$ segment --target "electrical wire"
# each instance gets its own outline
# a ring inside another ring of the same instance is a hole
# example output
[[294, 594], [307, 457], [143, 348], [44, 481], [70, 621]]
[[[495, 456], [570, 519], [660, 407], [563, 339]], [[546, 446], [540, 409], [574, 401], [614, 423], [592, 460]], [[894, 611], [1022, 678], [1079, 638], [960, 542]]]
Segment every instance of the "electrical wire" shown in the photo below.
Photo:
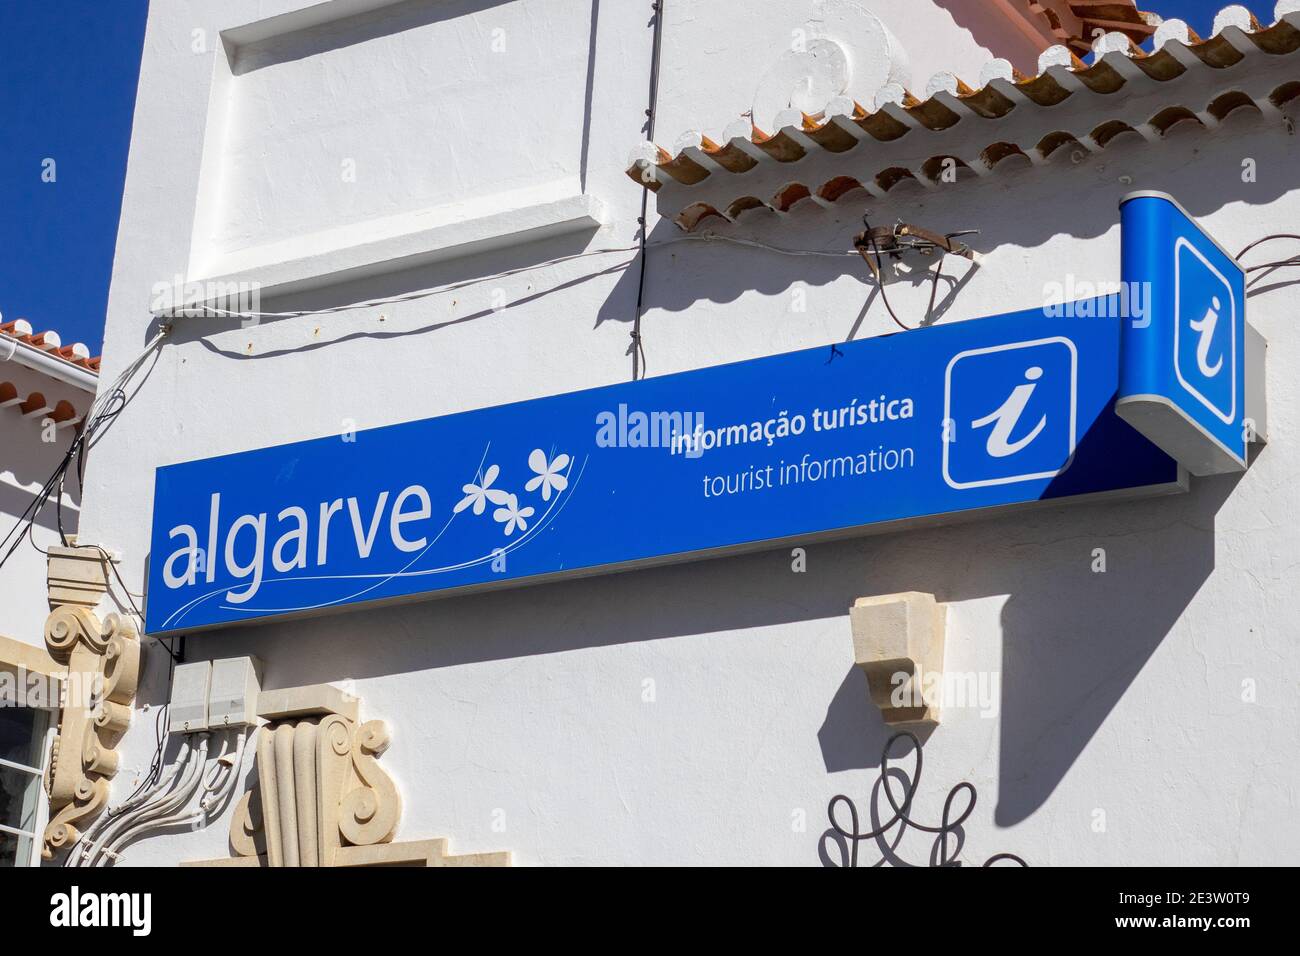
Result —
[[[427, 288], [395, 296], [367, 300], [316, 310], [269, 312], [229, 310], [200, 306], [179, 309], [170, 314], [176, 318], [215, 317], [238, 319], [280, 319], [330, 315], [416, 300], [588, 257], [624, 253], [642, 253], [643, 246], [640, 241], [636, 245], [589, 250], [485, 276]], [[692, 233], [654, 241], [644, 237], [644, 251], [682, 243], [726, 244], [762, 250], [785, 256], [838, 259], [857, 258], [860, 254], [857, 249], [837, 250], [791, 248], [748, 238], [708, 232]], [[1282, 239], [1300, 240], [1300, 234], [1279, 233], [1263, 237], [1247, 246], [1237, 255], [1238, 259], [1262, 243]], [[1300, 255], [1294, 258], [1247, 267], [1248, 272], [1283, 266], [1300, 265]], [[893, 313], [882, 285], [881, 290], [887, 309]], [[911, 329], [892, 315], [896, 323], [905, 329]], [[639, 260], [631, 259], [627, 265]]]
[[[635, 310], [631, 334], [633, 353], [632, 381], [645, 377], [646, 360], [641, 329], [643, 316], [647, 258], [648, 222], [648, 205], [649, 189], [642, 189], [639, 223], [639, 272]], [[655, 132], [662, 38], [662, 28], [665, 0], [657, 0], [651, 5], [654, 12], [653, 25], [651, 63], [646, 118], [646, 141], [653, 143]]]
[[1278, 260], [1249, 267], [1245, 270], [1248, 275], [1253, 272], [1259, 273], [1251, 278], [1246, 285], [1248, 289], [1255, 287], [1280, 269], [1300, 266], [1300, 256], [1284, 260]]
[[[248, 741], [257, 731], [240, 726], [231, 752], [231, 739], [223, 736], [218, 754], [210, 758], [208, 754], [209, 732], [200, 733], [198, 750], [191, 748], [189, 735], [166, 780], [142, 799], [124, 804], [110, 816], [102, 817], [91, 830], [94, 839], [88, 843], [90, 849], [74, 861], [73, 866], [99, 867], [118, 862], [125, 847], [153, 833], [179, 824], [202, 825], [224, 812], [243, 774], [243, 767]], [[190, 803], [197, 794], [198, 804], [190, 810]]]
[[[128, 367], [106, 394], [106, 398], [96, 401], [84, 424], [79, 428], [59, 465], [19, 518], [0, 544], [1, 549], [8, 543], [9, 548], [0, 559], [1, 568], [26, 536], [38, 551], [44, 552], [31, 537], [32, 527], [56, 487], [60, 492], [56, 505], [58, 512], [57, 520], [62, 541], [66, 545], [68, 540], [63, 531], [61, 514], [63, 479], [74, 460], [79, 462], [78, 476], [83, 473], [85, 450], [90, 439], [100, 428], [109, 423], [120, 413], [121, 408], [108, 410], [108, 406], [118, 399], [119, 394], [124, 396], [120, 387], [123, 377], [138, 368], [138, 360]], [[18, 532], [18, 538], [13, 538], [14, 532]]]
[[1282, 260], [1276, 260], [1266, 263], [1258, 264], [1246, 267], [1244, 271], [1248, 273], [1268, 269], [1278, 268], [1284, 266], [1300, 264], [1300, 256]]
[[321, 316], [411, 301], [465, 288], [588, 257], [638, 251], [640, 246], [631, 246], [594, 249], [559, 257], [540, 263], [519, 267], [490, 275], [427, 288], [389, 297], [367, 300], [315, 310], [272, 312], [227, 310], [208, 306], [181, 307], [168, 313], [169, 317], [180, 318], [212, 317], [242, 319], [273, 319]]
[[[1300, 255], [1295, 255], [1286, 259], [1276, 260], [1243, 267], [1246, 274], [1259, 273], [1247, 282], [1247, 289], [1253, 288], [1270, 275], [1280, 269], [1300, 266]], [[1281, 240], [1300, 241], [1300, 234], [1288, 233], [1278, 233], [1265, 236], [1250, 243], [1239, 252], [1235, 258], [1240, 262], [1241, 258], [1257, 247], [1268, 242]]]
[[746, 238], [706, 232], [697, 234], [692, 233], [649, 244], [653, 247], [681, 242], [717, 242], [745, 247], [754, 248], [794, 257], [857, 258], [860, 254], [854, 249], [844, 251], [795, 249]]
[[[590, 250], [491, 275], [423, 289], [396, 296], [361, 301], [322, 309], [274, 312], [228, 310], [204, 306], [186, 307], [171, 313], [174, 318], [215, 317], [237, 319], [284, 319], [330, 315], [416, 300], [452, 291], [587, 257], [620, 253], [639, 253], [641, 246], [635, 245]], [[646, 250], [684, 243], [719, 243], [759, 249], [783, 255], [798, 257], [853, 258], [859, 254], [854, 250], [842, 251], [789, 248], [751, 239], [706, 232], [687, 234], [667, 239], [646, 242]]]
[[1261, 244], [1272, 241], [1284, 239], [1300, 241], [1300, 234], [1282, 233], [1278, 233], [1265, 236], [1250, 243], [1239, 252], [1234, 258], [1239, 260], [1247, 253]]
[[[79, 489], [84, 475], [84, 463], [87, 451], [125, 408], [130, 399], [124, 388], [169, 331], [171, 326], [163, 326], [137, 357], [129, 363], [94, 402], [57, 467], [0, 543], [0, 549], [7, 548], [0, 557], [0, 569], [4, 566], [25, 537], [39, 550], [32, 534], [35, 523], [52, 494], [56, 494], [56, 520], [61, 540], [66, 546], [70, 541], [65, 531], [62, 515], [62, 501], [66, 475], [75, 463]], [[96, 546], [113, 572], [143, 630], [144, 617], [107, 551]], [[159, 748], [148, 775], [131, 799], [158, 780], [162, 765], [161, 759], [164, 739], [159, 730]], [[65, 859], [65, 865], [81, 843], [84, 836], [73, 845]], [[175, 659], [175, 653], [168, 647], [169, 658]]]
[[[115, 864], [126, 846], [143, 838], [152, 831], [159, 831], [182, 823], [190, 825], [191, 829], [196, 829], [195, 824], [205, 824], [214, 806], [223, 809], [238, 781], [239, 775], [234, 768], [242, 765], [245, 737], [242, 731], [239, 736], [237, 752], [232, 759], [231, 769], [222, 778], [220, 784], [210, 790], [205, 787], [196, 808], [190, 811], [186, 810], [190, 799], [203, 781], [201, 773], [188, 797], [168, 808], [170, 812], [161, 817], [156, 813], [151, 813], [128, 831], [118, 836], [112, 845], [106, 849], [98, 865], [102, 866], [110, 860]], [[220, 764], [228, 748], [227, 742], [223, 740], [221, 752], [215, 760]]]
[[31, 536], [31, 530], [50, 495], [58, 485], [59, 478], [70, 464], [73, 459], [79, 438], [75, 435], [73, 441], [53, 474], [46, 480], [0, 543], [0, 549], [5, 551], [0, 557], [0, 569], [4, 565], [21, 544], [25, 538], [31, 540], [32, 546], [44, 553]]
[[258, 728], [254, 726], [251, 731], [243, 727], [239, 729], [236, 752], [224, 763], [218, 758], [217, 765], [217, 772], [204, 787], [204, 796], [201, 802], [202, 809], [206, 812], [215, 805], [219, 807], [225, 802], [237, 781], [241, 777], [246, 744], [250, 736], [256, 734]]
[[[897, 315], [888, 299], [885, 282], [882, 274], [881, 263], [882, 255], [874, 237], [868, 232], [869, 256], [867, 250], [862, 251], [861, 256], [867, 263], [876, 281], [884, 305], [890, 317], [902, 331], [911, 331], [913, 327], [906, 325]], [[933, 310], [939, 281], [942, 276], [944, 253], [941, 249], [937, 268], [932, 275], [931, 290], [925, 319], [929, 318]]]
[[151, 804], [166, 790], [171, 787], [182, 768], [188, 763], [191, 751], [191, 737], [185, 736], [178, 752], [176, 761], [170, 770], [146, 789], [139, 790], [117, 806], [108, 808], [91, 825], [70, 849], [63, 862], [63, 867], [70, 868], [81, 866], [92, 855], [97, 852], [100, 839], [110, 825], [118, 823], [123, 815]]
[[[99, 551], [103, 557], [105, 563], [111, 570], [121, 589], [126, 596], [132, 611], [138, 620], [142, 632], [144, 628], [144, 614], [134, 599], [137, 595], [130, 591], [121, 575], [112, 556], [106, 549], [99, 545], [88, 545]], [[166, 644], [162, 638], [158, 638], [159, 643], [168, 653], [174, 663], [182, 663], [181, 659], [174, 649]]]
[[187, 805], [201, 783], [209, 747], [210, 733], [200, 733], [198, 749], [191, 749], [189, 760], [185, 763], [177, 785], [175, 777], [171, 778], [173, 784], [160, 795], [133, 810], [114, 818], [114, 822], [107, 827], [99, 841], [81, 861], [81, 866], [98, 867], [117, 857], [119, 849], [134, 838], [153, 821], [166, 816]]
[[[93, 834], [119, 815], [135, 805], [152, 797], [155, 790], [166, 784], [164, 777], [166, 744], [169, 734], [167, 730], [170, 701], [158, 707], [155, 717], [155, 748], [147, 771], [133, 791], [118, 808], [106, 810], [91, 830], [81, 835], [71, 847], [63, 862], [63, 867], [76, 866], [82, 844], [88, 841], [93, 842]], [[166, 686], [170, 689], [177, 657], [160, 639], [159, 643], [168, 651], [168, 675]], [[185, 751], [189, 751], [187, 739]], [[185, 758], [178, 757], [178, 762]]]
[[66, 545], [68, 540], [62, 529], [62, 490], [66, 473], [74, 463], [78, 464], [78, 477], [83, 474], [84, 457], [98, 435], [119, 416], [129, 400], [123, 388], [170, 329], [166, 325], [150, 341], [137, 358], [130, 363], [94, 403], [59, 464], [0, 543], [0, 569], [4, 566], [26, 537], [42, 554], [32, 535], [32, 529], [52, 494], [59, 492], [56, 508], [61, 539]]

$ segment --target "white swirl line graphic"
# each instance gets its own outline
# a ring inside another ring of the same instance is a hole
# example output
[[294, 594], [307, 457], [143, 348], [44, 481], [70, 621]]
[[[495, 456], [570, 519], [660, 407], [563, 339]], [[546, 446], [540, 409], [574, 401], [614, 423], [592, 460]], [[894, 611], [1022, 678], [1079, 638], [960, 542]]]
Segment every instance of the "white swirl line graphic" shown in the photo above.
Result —
[[[520, 538], [503, 547], [476, 558], [450, 565], [416, 571], [408, 570], [434, 546], [458, 516], [453, 515], [430, 543], [399, 571], [332, 575], [313, 575], [268, 579], [263, 582], [263, 586], [305, 581], [378, 579], [371, 585], [349, 595], [316, 604], [285, 607], [257, 607], [220, 605], [221, 610], [251, 611], [260, 614], [287, 613], [320, 609], [348, 602], [397, 578], [419, 577], [465, 569], [493, 560], [500, 554], [508, 553], [521, 547], [551, 524], [563, 509], [580, 482], [588, 460], [585, 456], [568, 494], [558, 496], [539, 521]], [[198, 596], [176, 610], [163, 622], [163, 629], [179, 623], [198, 605], [229, 590], [229, 587], [221, 587]], [[491, 443], [484, 450], [477, 474], [481, 474], [482, 466]], [[565, 472], [566, 477], [572, 473], [575, 462]]]

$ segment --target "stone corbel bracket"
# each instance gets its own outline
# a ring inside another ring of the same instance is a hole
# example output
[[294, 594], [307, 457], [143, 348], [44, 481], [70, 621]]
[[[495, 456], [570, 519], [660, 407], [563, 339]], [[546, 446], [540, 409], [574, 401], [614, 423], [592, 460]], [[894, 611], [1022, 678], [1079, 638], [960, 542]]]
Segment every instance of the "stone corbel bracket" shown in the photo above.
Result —
[[101, 811], [109, 798], [109, 782], [118, 771], [117, 742], [128, 725], [140, 675], [141, 646], [137, 630], [129, 620], [112, 613], [101, 619], [93, 609], [107, 589], [105, 555], [96, 547], [53, 547], [49, 549], [48, 580], [51, 611], [45, 623], [45, 642], [50, 656], [64, 668], [61, 716], [46, 780], [51, 817], [43, 836], [42, 857], [48, 860], [80, 839], [79, 823]]
[[886, 724], [938, 724], [940, 717], [940, 697], [928, 675], [942, 676], [946, 609], [929, 593], [903, 592], [858, 599], [850, 610], [855, 662], [866, 673], [871, 699], [880, 709]]
[[339, 867], [386, 865], [461, 866], [509, 866], [509, 852], [451, 856], [445, 839], [393, 843], [402, 808], [401, 797], [393, 781], [377, 762], [391, 742], [387, 726], [381, 721], [358, 721], [358, 701], [327, 685], [262, 692], [258, 706], [259, 717], [269, 722], [259, 730], [257, 750], [257, 786], [244, 794], [233, 815], [230, 840], [234, 857], [186, 864], [196, 866]]

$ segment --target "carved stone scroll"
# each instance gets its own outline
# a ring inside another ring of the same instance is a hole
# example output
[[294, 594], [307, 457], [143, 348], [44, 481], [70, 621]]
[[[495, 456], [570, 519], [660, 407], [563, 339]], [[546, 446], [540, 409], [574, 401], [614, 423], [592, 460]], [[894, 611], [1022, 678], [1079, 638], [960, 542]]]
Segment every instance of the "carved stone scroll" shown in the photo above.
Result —
[[332, 688], [323, 687], [318, 695], [308, 688], [263, 693], [269, 705], [258, 708], [264, 717], [275, 713], [275, 719], [259, 729], [257, 747], [257, 785], [237, 803], [231, 825], [230, 842], [234, 858], [186, 864], [205, 866], [337, 867], [379, 865], [470, 866], [509, 866], [509, 852], [450, 856], [444, 839], [393, 843], [402, 810], [401, 797], [395, 784], [378, 762], [392, 739], [383, 721], [357, 722], [355, 702], [341, 714], [330, 705], [285, 707], [284, 699], [327, 701]]
[[92, 608], [107, 589], [104, 553], [97, 548], [49, 548], [48, 576], [51, 612], [45, 622], [45, 641], [50, 657], [63, 666], [63, 697], [58, 734], [54, 743], [47, 780], [51, 816], [43, 837], [42, 858], [51, 859], [54, 853], [75, 843], [80, 836], [79, 825], [102, 810], [109, 796], [109, 782], [117, 772], [119, 760], [115, 747], [129, 721], [140, 674], [141, 647], [137, 630], [129, 620], [112, 613], [101, 619]]

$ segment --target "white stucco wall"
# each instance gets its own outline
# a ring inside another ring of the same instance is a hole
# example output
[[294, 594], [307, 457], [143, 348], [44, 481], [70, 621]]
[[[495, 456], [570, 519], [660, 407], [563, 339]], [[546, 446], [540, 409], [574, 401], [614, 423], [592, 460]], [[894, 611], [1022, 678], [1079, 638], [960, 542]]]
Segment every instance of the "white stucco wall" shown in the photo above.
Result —
[[[1272, 441], [1245, 476], [1194, 481], [1188, 494], [1163, 499], [1044, 509], [973, 523], [810, 546], [805, 574], [781, 551], [189, 637], [189, 658], [259, 655], [267, 688], [350, 679], [367, 715], [389, 721], [395, 741], [383, 761], [405, 793], [399, 840], [447, 836], [458, 853], [510, 849], [519, 864], [822, 863], [826, 801], [842, 791], [867, 807], [886, 730], [853, 663], [847, 609], [860, 595], [929, 590], [948, 605], [947, 668], [999, 676], [995, 715], [954, 708], [928, 739], [917, 816], [936, 822], [948, 787], [968, 779], [980, 790], [962, 856], [974, 862], [1006, 849], [1036, 864], [1284, 863], [1300, 852], [1295, 741], [1300, 730], [1296, 514], [1300, 512], [1295, 366], [1300, 340], [1289, 291], [1252, 298], [1249, 317], [1270, 341], [1269, 389]], [[136, 397], [98, 448], [88, 478], [81, 539], [123, 551], [123, 577], [143, 588], [155, 466], [377, 425], [627, 380], [637, 273], [628, 254], [590, 257], [407, 303], [258, 325], [181, 322]], [[1171, 191], [1231, 250], [1300, 217], [1292, 135], [1242, 110], [1213, 135], [1181, 127], [1156, 146], [1128, 136], [1099, 155], [1066, 156], [932, 192], [906, 186], [871, 204], [874, 219], [979, 230], [983, 262], [941, 317], [946, 323], [1038, 305], [1046, 282], [1119, 278], [1118, 198], [1136, 187]], [[204, 171], [217, 32], [310, 5], [292, 0], [236, 0], [220, 5], [175, 0], [151, 9], [109, 309], [103, 378], [110, 381], [151, 337], [150, 290], [191, 265]], [[892, 331], [857, 261], [784, 257], [753, 249], [682, 242], [650, 253], [643, 336], [651, 376]], [[318, 308], [497, 273], [580, 250], [632, 245], [642, 193], [623, 173], [628, 149], [640, 140], [651, 46], [646, 5], [600, 3], [584, 141], [545, 176], [574, 179], [605, 206], [606, 227], [262, 301], [268, 311]], [[683, 124], [705, 130], [778, 36], [808, 16], [771, 0], [719, 21], [718, 3], [668, 1], [660, 127], [667, 142]], [[867, 198], [861, 193], [832, 212], [804, 203], [785, 219], [759, 214], [725, 230], [791, 248], [847, 249]], [[450, 126], [411, 117], [397, 164], [421, 155], [450, 182], [476, 183], [482, 143]], [[526, 156], [585, 111], [582, 100], [541, 108], [498, 98], [485, 122], [510, 129], [499, 150]], [[153, 754], [153, 708], [165, 700], [166, 656], [154, 647], [114, 793], [127, 794]], [[205, 830], [152, 838], [128, 851], [127, 864], [161, 864], [227, 854], [225, 819]], [[357, 166], [358, 183], [319, 181], [313, 212], [323, 223], [393, 172], [378, 156]], [[319, 103], [270, 103], [279, 122], [329, 125]], [[890, 299], [904, 316], [923, 311], [928, 285], [894, 285]], [[424, 54], [374, 38], [373, 55], [419, 72]], [[475, 3], [480, 29], [456, 34], [489, 42], [498, 4]], [[913, 834], [898, 850], [906, 861], [924, 862], [930, 841]], [[582, 28], [562, 41], [586, 51], [591, 4]], [[302, 167], [318, 162], [315, 137], [302, 137]], [[1242, 155], [1257, 160], [1258, 183], [1241, 182]], [[1107, 550], [1107, 573], [1091, 572], [1095, 547]], [[976, 54], [959, 36], [952, 55], [963, 64]], [[807, 311], [792, 311], [794, 287], [806, 289]], [[206, 30], [208, 53], [193, 52], [194, 29]], [[654, 217], [653, 240], [679, 233]], [[515, 305], [492, 311], [494, 288]]]
[[[74, 436], [73, 428], [46, 428], [43, 418], [24, 418], [17, 405], [0, 409], [0, 527], [7, 536], [62, 460]], [[49, 611], [45, 593], [46, 559], [43, 549], [60, 543], [55, 500], [53, 495], [33, 526], [30, 541], [24, 541], [0, 570], [0, 635], [37, 646], [43, 646], [44, 621]], [[12, 361], [0, 362], [0, 381], [13, 382], [22, 398], [39, 391], [51, 408], [63, 400], [71, 401], [81, 412], [89, 407], [93, 396]], [[75, 475], [70, 475], [64, 485], [63, 508], [64, 531], [71, 535], [78, 529], [80, 492]]]
[[[848, 92], [870, 109], [873, 78], [889, 72], [877, 59], [882, 52], [894, 52], [900, 72], [896, 80], [923, 97], [929, 79], [939, 72], [955, 74], [972, 87], [978, 87], [981, 69], [994, 57], [1006, 58], [1028, 75], [1035, 73], [1038, 51], [1009, 17], [984, 0], [904, 0], [898, 3], [863, 0], [793, 0], [780, 4], [739, 5], [730, 3], [681, 2], [666, 5], [665, 32], [673, 41], [665, 44], [661, 58], [663, 77], [657, 114], [662, 143], [669, 146], [682, 131], [699, 130], [720, 142], [725, 125], [754, 106], [756, 90], [782, 53], [799, 43], [806, 48], [819, 36], [825, 35], [847, 44], [852, 76]], [[893, 41], [888, 43], [873, 33], [878, 23]], [[760, 115], [755, 120], [768, 132], [774, 132]]]

